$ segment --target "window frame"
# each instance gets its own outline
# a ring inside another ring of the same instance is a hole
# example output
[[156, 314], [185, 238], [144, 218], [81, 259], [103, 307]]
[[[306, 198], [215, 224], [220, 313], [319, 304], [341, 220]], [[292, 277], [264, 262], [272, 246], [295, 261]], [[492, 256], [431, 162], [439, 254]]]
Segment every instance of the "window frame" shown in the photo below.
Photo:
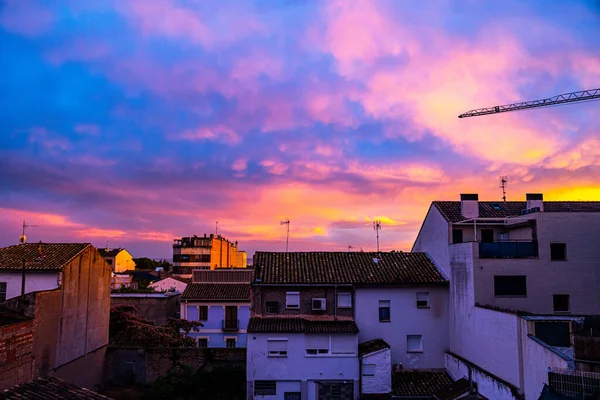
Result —
[[[567, 244], [563, 242], [553, 242], [555, 243], [550, 243], [550, 260], [553, 261], [567, 261]], [[553, 246], [562, 246], [563, 258], [555, 258], [554, 255]]]
[[[280, 312], [280, 302], [278, 301], [266, 301], [265, 304], [265, 314], [279, 314]], [[275, 305], [276, 311], [269, 311], [269, 306]]]
[[[362, 367], [361, 372], [361, 376], [375, 376], [376, 374], [376, 364], [363, 364]], [[372, 373], [368, 373], [365, 371], [366, 367], [371, 367], [368, 369], [372, 368]]]
[[[254, 383], [254, 396], [273, 396], [277, 395], [277, 381], [275, 380], [255, 380]], [[266, 389], [263, 387], [259, 389], [257, 384], [260, 382], [265, 385], [268, 384], [268, 386]]]
[[[337, 306], [338, 308], [347, 309], [351, 309], [352, 307], [352, 293], [350, 292], [338, 292], [337, 296]], [[349, 304], [350, 305], [340, 305], [340, 297], [342, 296], [348, 296]]]
[[[389, 300], [380, 300], [379, 302], [379, 306], [378, 310], [379, 310], [378, 314], [380, 323], [387, 323], [391, 322], [391, 301]], [[383, 318], [382, 317], [382, 310], [384, 310], [387, 309], [387, 319]], [[386, 307], [385, 303], [388, 303]], [[383, 306], [382, 303], [384, 303], [385, 304]]]
[[[209, 337], [197, 337], [196, 339], [197, 343], [197, 347], [200, 348], [208, 348], [209, 341], [210, 341]], [[206, 346], [200, 346], [200, 342], [201, 340], [204, 341], [206, 341]]]
[[[226, 348], [237, 348], [237, 337], [226, 337], [224, 338], [225, 342]], [[232, 340], [234, 345], [233, 347], [229, 347], [230, 340], [231, 342]]]
[[[406, 336], [406, 352], [409, 353], [422, 353], [424, 352], [423, 347], [424, 349], [423, 340], [423, 336], [420, 334], [410, 334]], [[418, 337], [419, 339], [419, 350], [413, 350], [409, 349], [409, 342], [410, 338], [416, 338]]]
[[[430, 292], [416, 292], [416, 307], [419, 309], [429, 309], [430, 307]], [[425, 303], [424, 305], [422, 304], [420, 305], [419, 303], [424, 301], [423, 300], [419, 300], [419, 295], [424, 295], [426, 296], [426, 300], [424, 300]]]
[[327, 348], [315, 347], [311, 347], [309, 348], [306, 344], [306, 333], [305, 336], [305, 346], [304, 344], [305, 352], [305, 357], [318, 357], [331, 356], [331, 335], [325, 334], [316, 334], [308, 335], [313, 336], [327, 336]]
[[[286, 309], [300, 309], [300, 292], [286, 292]], [[288, 297], [291, 296], [296, 296], [297, 298], [297, 305], [292, 304], [291, 306], [289, 302], [288, 301]]]
[[[553, 309], [554, 313], [570, 313], [570, 295], [568, 294], [553, 294]], [[557, 297], [559, 297], [559, 296], [566, 297], [566, 309], [562, 310], [557, 310], [556, 304], [557, 302]]]
[[[208, 321], [208, 316], [209, 306], [207, 305], [199, 305], [198, 308], [198, 321]], [[206, 314], [205, 315], [201, 315], [203, 314], [201, 310], [202, 310], [204, 309], [206, 310]], [[206, 318], [204, 319], [201, 317], [205, 316]]]
[[[288, 349], [287, 343], [288, 345], [288, 339], [286, 338], [267, 338], [267, 357], [274, 358], [287, 358], [288, 356]], [[272, 353], [269, 349], [269, 343], [272, 342], [284, 342], [286, 345], [286, 350], [279, 350], [276, 354], [274, 350], [272, 354], [270, 353]]]
[[[494, 297], [501, 298], [527, 298], [527, 275], [494, 275]], [[498, 289], [497, 287], [499, 283], [497, 280], [507, 279], [505, 278], [524, 278], [524, 287], [525, 289], [524, 294], [509, 293], [503, 292], [505, 293], [498, 294]]]

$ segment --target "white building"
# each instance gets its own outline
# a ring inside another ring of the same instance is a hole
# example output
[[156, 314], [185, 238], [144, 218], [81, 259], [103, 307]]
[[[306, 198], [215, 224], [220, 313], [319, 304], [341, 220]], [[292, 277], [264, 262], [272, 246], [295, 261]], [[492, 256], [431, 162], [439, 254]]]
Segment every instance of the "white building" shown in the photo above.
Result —
[[391, 357], [390, 345], [381, 339], [374, 339], [360, 344], [359, 345], [360, 367], [361, 375], [361, 392], [364, 394], [388, 394], [392, 392]]
[[154, 288], [158, 292], [167, 291], [171, 291], [181, 293], [183, 293], [191, 280], [192, 279], [179, 278], [169, 277], [153, 283], [148, 286]]

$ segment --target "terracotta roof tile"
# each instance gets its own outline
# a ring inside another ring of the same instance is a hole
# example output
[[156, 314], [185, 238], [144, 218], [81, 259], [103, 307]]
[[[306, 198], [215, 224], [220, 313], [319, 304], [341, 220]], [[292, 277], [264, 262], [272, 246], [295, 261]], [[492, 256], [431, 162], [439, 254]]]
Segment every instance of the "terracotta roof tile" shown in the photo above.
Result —
[[[502, 218], [520, 216], [520, 211], [526, 208], [526, 201], [509, 201], [505, 202], [479, 201], [479, 218]], [[600, 201], [544, 201], [544, 212], [600, 212]], [[436, 206], [444, 218], [450, 222], [458, 222], [465, 219], [461, 214], [461, 201], [434, 201], [432, 204]], [[502, 208], [499, 210], [495, 209], [491, 204], [497, 204]]]
[[265, 318], [253, 317], [249, 321], [247, 331], [254, 333], [310, 333], [314, 334], [321, 333], [358, 333], [359, 331], [354, 321], [348, 320], [311, 320], [294, 317], [289, 318], [281, 317], [269, 317]]
[[20, 400], [24, 399], [39, 400], [55, 399], [110, 400], [110, 398], [97, 393], [90, 390], [78, 387], [67, 382], [51, 376], [36, 378], [35, 380], [19, 385], [13, 387], [0, 392], [0, 400]]
[[253, 283], [258, 284], [344, 284], [365, 285], [378, 284], [399, 285], [422, 284], [446, 284], [446, 280], [434, 264], [425, 253], [387, 252], [302, 252], [292, 253], [256, 252], [254, 258], [255, 273]]
[[187, 286], [182, 295], [181, 300], [231, 300], [250, 301], [250, 284], [246, 283], [192, 283]]
[[[89, 246], [92, 246], [87, 243], [27, 243], [22, 245], [17, 245], [0, 248], [0, 270], [18, 269], [22, 269], [22, 260], [25, 258], [27, 270], [41, 270], [60, 271], [70, 261]], [[38, 260], [38, 249], [41, 245], [42, 258]]]
[[432, 396], [440, 390], [453, 384], [452, 378], [443, 370], [405, 370], [393, 373], [392, 378], [393, 394], [399, 396]]
[[390, 345], [382, 339], [375, 339], [362, 343], [358, 344], [359, 354], [360, 356], [378, 351], [383, 349], [390, 348]]

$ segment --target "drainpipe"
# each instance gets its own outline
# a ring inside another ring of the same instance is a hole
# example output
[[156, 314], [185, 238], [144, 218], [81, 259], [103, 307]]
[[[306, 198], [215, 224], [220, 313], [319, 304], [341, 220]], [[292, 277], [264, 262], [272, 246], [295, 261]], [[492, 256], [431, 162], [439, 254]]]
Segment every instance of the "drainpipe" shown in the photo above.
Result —
[[337, 320], [337, 285], [334, 285], [334, 299], [333, 303], [334, 307], [334, 320]]

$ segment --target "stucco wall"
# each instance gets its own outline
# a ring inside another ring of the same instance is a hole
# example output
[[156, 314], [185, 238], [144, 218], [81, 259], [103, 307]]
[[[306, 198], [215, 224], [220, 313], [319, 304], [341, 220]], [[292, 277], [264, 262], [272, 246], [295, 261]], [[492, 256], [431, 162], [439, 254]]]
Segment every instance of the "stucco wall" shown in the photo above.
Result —
[[117, 254], [114, 261], [114, 272], [122, 272], [130, 270], [134, 270], [136, 265], [130, 253], [125, 250], [123, 250]]
[[[346, 356], [306, 357], [305, 352], [306, 345], [304, 334], [276, 334], [252, 333], [248, 335], [247, 360], [247, 378], [249, 391], [248, 398], [259, 398], [253, 396], [253, 380], [299, 381], [309, 381], [306, 386], [309, 400], [315, 399], [316, 391], [313, 381], [322, 380], [340, 380], [353, 381], [356, 395], [358, 392], [359, 368], [358, 355]], [[267, 338], [288, 339], [288, 357], [277, 358], [268, 356]], [[277, 399], [284, 398], [278, 393]], [[260, 399], [267, 398], [261, 395]]]
[[[250, 316], [250, 305], [247, 303], [226, 303], [220, 304], [204, 302], [190, 302], [181, 304], [181, 318], [193, 321], [198, 321], [198, 306], [203, 305], [208, 306], [208, 320], [201, 322], [205, 325], [200, 328], [198, 332], [191, 332], [187, 335], [195, 339], [200, 338], [208, 338], [208, 347], [213, 348], [226, 347], [226, 338], [236, 338], [236, 347], [246, 347], [246, 336], [247, 328]], [[223, 332], [222, 327], [222, 322], [225, 317], [225, 306], [238, 306], [239, 331], [235, 332]]]
[[412, 252], [427, 252], [439, 268], [444, 272], [445, 276], [450, 276], [448, 243], [449, 245], [451, 236], [450, 224], [444, 218], [436, 207], [432, 205], [429, 210], [424, 220], [420, 231], [413, 246]]
[[[474, 255], [477, 261], [475, 294], [477, 302], [502, 307], [544, 314], [553, 314], [553, 294], [570, 294], [570, 310], [572, 314], [600, 314], [600, 296], [590, 296], [589, 293], [600, 293], [600, 276], [597, 271], [600, 270], [600, 246], [598, 246], [598, 228], [600, 221], [600, 213], [548, 213], [540, 212], [527, 215], [527, 218], [536, 218], [539, 253], [539, 259], [479, 259], [477, 246]], [[527, 297], [500, 298], [494, 297], [494, 275], [527, 275]], [[551, 242], [567, 243], [567, 261], [550, 261], [550, 246]]]
[[[31, 272], [31, 271], [26, 274], [25, 285], [25, 293], [30, 293], [38, 291], [51, 290], [58, 287], [58, 274], [55, 272]], [[7, 291], [6, 298], [7, 300], [21, 295], [22, 275], [20, 272], [0, 272], [0, 282], [7, 282]]]
[[133, 293], [129, 294], [121, 293], [113, 293], [110, 298], [111, 306], [128, 304], [134, 306], [138, 310], [138, 314], [142, 316], [156, 325], [164, 325], [168, 318], [175, 317], [180, 308], [179, 302], [180, 294], [149, 294]]
[[[359, 341], [363, 342], [377, 338], [383, 338], [391, 347], [391, 358], [393, 364], [402, 363], [405, 368], [444, 368], [444, 354], [449, 349], [448, 330], [448, 287], [430, 286], [429, 287], [363, 288], [356, 288], [356, 322], [359, 329]], [[423, 345], [423, 353], [407, 353], [407, 335], [422, 335]], [[379, 300], [390, 300], [390, 322], [379, 322]], [[429, 292], [429, 298], [430, 308], [426, 309], [416, 308], [416, 292]]]
[[374, 376], [365, 376], [361, 367], [361, 377], [362, 393], [367, 394], [383, 394], [392, 392], [391, 367], [391, 353], [390, 349], [385, 349], [373, 353], [364, 355], [361, 359], [361, 365], [365, 365], [370, 364], [375, 365], [375, 372]]

